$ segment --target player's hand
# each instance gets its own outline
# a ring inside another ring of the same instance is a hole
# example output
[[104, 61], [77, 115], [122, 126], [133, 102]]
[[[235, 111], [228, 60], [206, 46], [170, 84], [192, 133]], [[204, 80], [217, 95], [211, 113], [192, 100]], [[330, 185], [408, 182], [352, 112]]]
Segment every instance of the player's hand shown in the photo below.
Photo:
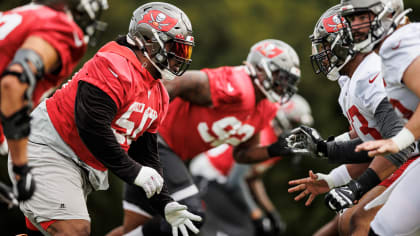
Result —
[[257, 219], [253, 219], [252, 221], [254, 226], [255, 233], [253, 234], [256, 236], [271, 236], [273, 231], [272, 225], [268, 217], [263, 216], [263, 217]]
[[291, 132], [287, 138], [288, 145], [292, 147], [296, 150], [300, 150], [302, 154], [305, 153], [314, 157], [323, 158], [327, 157], [327, 151], [326, 142], [320, 135], [316, 129], [305, 126], [301, 126], [291, 131]]
[[325, 202], [329, 209], [334, 210], [332, 211], [340, 212], [346, 208], [349, 208], [356, 204], [358, 199], [360, 198], [359, 193], [361, 188], [360, 184], [356, 181], [355, 180], [351, 180], [348, 184], [341, 187], [335, 188], [330, 191], [325, 197]]
[[382, 140], [368, 141], [363, 143], [357, 146], [355, 150], [357, 152], [364, 151], [368, 151], [368, 156], [373, 157], [377, 155], [387, 155], [392, 153], [396, 153], [400, 151], [398, 147], [392, 139], [384, 139], [386, 140]]
[[13, 165], [13, 171], [15, 175], [16, 180], [16, 184], [14, 186], [14, 193], [17, 197], [19, 201], [25, 201], [31, 198], [36, 188], [35, 180], [31, 172], [31, 168], [26, 164], [25, 164], [21, 166]]
[[289, 181], [289, 185], [297, 185], [297, 186], [289, 188], [287, 192], [291, 193], [300, 191], [300, 194], [295, 197], [293, 200], [298, 201], [304, 198], [308, 195], [309, 195], [309, 197], [305, 203], [305, 206], [309, 206], [313, 201], [317, 195], [325, 193], [329, 191], [330, 189], [326, 181], [318, 176], [321, 174], [314, 174], [312, 170], [310, 170], [309, 173], [309, 177], [300, 179], [294, 180]]
[[286, 222], [283, 220], [277, 211], [273, 211], [271, 212], [266, 212], [266, 216], [270, 221], [271, 226], [272, 224], [272, 234], [270, 235], [278, 235], [283, 234], [286, 232], [287, 226]]
[[5, 138], [4, 140], [0, 145], [0, 155], [7, 155], [9, 150], [8, 151], [8, 146], [7, 141]]
[[179, 204], [179, 203], [174, 201], [169, 203], [165, 206], [164, 213], [165, 211], [165, 217], [167, 221], [172, 227], [172, 236], [178, 236], [178, 230], [180, 230], [183, 236], [189, 236], [187, 229], [191, 230], [194, 234], [199, 234], [199, 229], [191, 222], [194, 221], [201, 222], [202, 218], [199, 216], [191, 213], [187, 210], [187, 206]]
[[295, 149], [292, 145], [290, 145], [287, 139], [281, 136], [280, 136], [276, 142], [268, 146], [267, 149], [268, 153], [270, 157], [292, 157], [299, 154], [301, 155], [305, 155], [306, 154], [306, 150], [299, 149]]
[[147, 198], [148, 198], [152, 197], [155, 193], [158, 194], [162, 191], [164, 181], [161, 175], [154, 169], [150, 167], [144, 166], [142, 166], [139, 173], [134, 182], [135, 185], [142, 187], [146, 194]]

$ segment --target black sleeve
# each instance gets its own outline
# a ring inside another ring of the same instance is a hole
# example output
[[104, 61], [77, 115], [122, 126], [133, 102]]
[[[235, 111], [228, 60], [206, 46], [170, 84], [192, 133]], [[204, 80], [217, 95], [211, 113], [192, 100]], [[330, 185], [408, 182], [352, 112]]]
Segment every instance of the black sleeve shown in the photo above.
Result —
[[[386, 139], [397, 135], [400, 130], [404, 127], [404, 123], [402, 119], [397, 115], [394, 109], [390, 103], [387, 98], [384, 98], [378, 106], [375, 113], [374, 117], [379, 127], [379, 131], [382, 137]], [[411, 153], [415, 150], [415, 144], [411, 144], [410, 146], [406, 148], [397, 153], [384, 156], [389, 160], [397, 167], [401, 165], [409, 158]]]
[[[161, 176], [163, 176], [162, 168], [159, 157], [158, 153], [158, 149], [157, 134], [146, 132], [130, 145], [128, 152], [129, 156], [142, 165], [151, 167], [160, 173]], [[152, 207], [157, 211], [164, 217], [164, 208], [166, 204], [174, 200], [170, 196], [165, 182], [160, 194], [155, 194], [150, 200]]]
[[327, 142], [327, 148], [328, 158], [329, 162], [334, 163], [344, 164], [359, 163], [364, 163], [371, 162], [372, 158], [368, 156], [367, 151], [356, 152], [354, 151], [356, 146], [362, 143], [362, 141], [360, 138], [356, 138], [349, 141], [333, 141]]
[[75, 120], [79, 135], [86, 146], [93, 155], [106, 167], [120, 178], [126, 182], [132, 184], [140, 171], [141, 165], [128, 156], [117, 141], [111, 128], [111, 123], [117, 111], [116, 103], [104, 92], [98, 88], [84, 81], [79, 81], [75, 104]]

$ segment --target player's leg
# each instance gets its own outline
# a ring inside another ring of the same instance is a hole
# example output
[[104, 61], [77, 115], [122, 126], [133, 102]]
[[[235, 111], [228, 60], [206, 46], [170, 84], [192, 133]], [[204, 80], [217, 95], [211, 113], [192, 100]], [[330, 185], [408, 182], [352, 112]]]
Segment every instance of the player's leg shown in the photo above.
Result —
[[313, 236], [334, 236], [339, 235], [338, 232], [339, 217], [337, 216], [335, 216], [332, 220], [327, 223], [314, 233]]
[[[199, 215], [204, 218], [204, 211], [198, 189], [195, 185], [189, 172], [182, 160], [166, 146], [160, 144], [159, 149], [159, 155], [163, 170], [164, 179], [171, 197], [176, 201], [187, 206], [189, 211], [194, 214]], [[158, 214], [151, 206], [149, 199], [146, 198], [143, 190], [137, 186], [127, 185], [126, 186], [125, 194], [123, 203], [124, 213], [123, 233], [128, 233], [134, 230], [141, 230], [144, 235], [172, 235], [172, 230], [170, 226], [162, 216]], [[194, 223], [196, 227], [199, 229], [204, 222]]]
[[38, 230], [46, 232], [52, 235], [90, 235], [90, 219], [86, 205], [86, 198], [91, 189], [84, 172], [71, 160], [50, 149], [49, 146], [28, 142], [28, 159], [34, 175], [37, 180], [37, 188], [32, 198], [20, 204], [20, 208], [27, 218], [29, 218], [34, 227], [34, 231]]
[[378, 235], [416, 235], [420, 234], [420, 192], [416, 186], [418, 186], [418, 182], [420, 178], [420, 162], [418, 158], [416, 161], [412, 163], [413, 166], [404, 173], [390, 195], [387, 201], [378, 212], [371, 224], [371, 227], [374, 233]]

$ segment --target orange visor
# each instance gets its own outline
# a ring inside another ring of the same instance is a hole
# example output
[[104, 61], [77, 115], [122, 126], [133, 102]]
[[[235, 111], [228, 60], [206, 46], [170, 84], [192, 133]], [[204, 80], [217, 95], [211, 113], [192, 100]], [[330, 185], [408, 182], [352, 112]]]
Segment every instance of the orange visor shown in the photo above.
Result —
[[170, 51], [170, 53], [172, 53], [176, 56], [184, 59], [189, 60], [191, 59], [193, 46], [194, 45], [186, 44], [183, 42], [174, 41], [172, 48]]

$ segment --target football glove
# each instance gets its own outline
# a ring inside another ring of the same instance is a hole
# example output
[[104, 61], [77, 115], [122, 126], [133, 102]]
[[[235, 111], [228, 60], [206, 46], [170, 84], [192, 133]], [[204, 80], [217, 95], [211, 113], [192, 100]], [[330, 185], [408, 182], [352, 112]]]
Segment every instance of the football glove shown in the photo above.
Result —
[[13, 190], [19, 201], [25, 201], [29, 199], [33, 194], [36, 188], [36, 186], [34, 178], [31, 172], [31, 168], [26, 164], [23, 164], [25, 165], [19, 166], [13, 165], [13, 169], [12, 169], [16, 177], [16, 183]]
[[179, 203], [174, 201], [167, 204], [164, 209], [166, 221], [171, 225], [172, 229], [172, 236], [178, 236], [178, 230], [180, 230], [183, 236], [189, 236], [187, 229], [191, 230], [194, 234], [199, 234], [199, 229], [191, 222], [194, 221], [201, 222], [202, 218], [199, 216], [191, 213], [187, 210], [187, 206], [179, 204]]
[[303, 154], [306, 154], [318, 158], [326, 158], [328, 155], [327, 150], [327, 146], [326, 142], [320, 135], [316, 129], [305, 126], [301, 126], [291, 131], [291, 132], [287, 138], [288, 145], [298, 150]]
[[325, 202], [329, 209], [330, 209], [337, 212], [342, 212], [345, 208], [349, 208], [353, 206], [360, 198], [360, 194], [362, 187], [357, 181], [353, 180], [351, 180], [348, 184], [341, 187], [335, 188], [330, 191], [325, 197]]
[[147, 198], [148, 198], [152, 197], [155, 193], [158, 194], [162, 191], [164, 181], [161, 175], [154, 169], [150, 167], [144, 166], [142, 166], [134, 182], [135, 185], [142, 187], [146, 194]]
[[299, 149], [294, 148], [293, 146], [289, 145], [288, 139], [281, 136], [280, 136], [276, 142], [272, 144], [267, 147], [267, 150], [270, 157], [280, 157], [278, 156], [285, 157], [290, 157], [294, 156], [298, 154], [305, 154], [305, 150]]
[[285, 233], [287, 226], [286, 222], [284, 221], [278, 213], [279, 212], [274, 211], [272, 212], [266, 212], [266, 215], [268, 219], [269, 219], [272, 226], [272, 235], [276, 235], [283, 234]]
[[18, 206], [18, 202], [14, 194], [13, 195], [13, 190], [8, 186], [0, 182], [0, 200], [1, 200], [7, 204], [8, 208], [12, 208], [13, 207]]

